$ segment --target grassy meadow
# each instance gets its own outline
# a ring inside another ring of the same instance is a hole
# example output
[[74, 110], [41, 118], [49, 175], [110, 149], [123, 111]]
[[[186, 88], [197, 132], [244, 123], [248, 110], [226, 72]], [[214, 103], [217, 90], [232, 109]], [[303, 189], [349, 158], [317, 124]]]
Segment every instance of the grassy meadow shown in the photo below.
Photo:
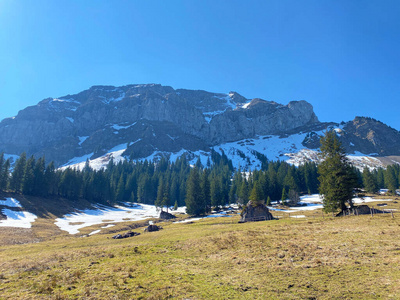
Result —
[[[390, 214], [370, 216], [352, 216], [337, 218], [325, 215], [320, 210], [305, 212], [306, 218], [290, 218], [284, 213], [272, 213], [285, 217], [278, 220], [238, 224], [239, 217], [203, 219], [192, 223], [159, 223], [164, 229], [158, 232], [144, 233], [143, 228], [149, 222], [119, 223], [114, 227], [102, 229], [101, 233], [90, 236], [81, 236], [100, 228], [101, 225], [84, 228], [81, 233], [73, 236], [59, 230], [54, 224], [54, 216], [49, 215], [38, 219], [31, 229], [0, 228], [0, 299], [400, 299], [400, 214], [395, 213], [393, 219]], [[142, 235], [115, 241], [111, 236], [128, 231], [134, 225]], [[389, 208], [400, 208], [399, 203], [387, 202]]]

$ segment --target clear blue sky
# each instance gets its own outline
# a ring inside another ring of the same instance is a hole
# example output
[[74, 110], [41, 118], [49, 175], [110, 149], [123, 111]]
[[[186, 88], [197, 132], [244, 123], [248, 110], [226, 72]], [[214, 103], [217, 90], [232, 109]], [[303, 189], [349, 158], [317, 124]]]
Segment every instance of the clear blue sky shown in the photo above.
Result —
[[269, 1], [204, 0], [200, 1], [148, 0], [144, 1], [58, 0], [0, 0], [0, 119], [16, 115], [18, 111], [47, 97], [56, 97], [79, 92], [93, 85], [123, 85], [133, 83], [158, 83], [176, 88], [200, 89], [216, 92], [236, 91], [249, 98], [257, 97], [286, 104], [292, 100], [306, 100], [312, 104], [320, 121], [348, 121], [359, 115], [376, 118], [399, 130], [400, 126], [400, 1], [361, 0]]

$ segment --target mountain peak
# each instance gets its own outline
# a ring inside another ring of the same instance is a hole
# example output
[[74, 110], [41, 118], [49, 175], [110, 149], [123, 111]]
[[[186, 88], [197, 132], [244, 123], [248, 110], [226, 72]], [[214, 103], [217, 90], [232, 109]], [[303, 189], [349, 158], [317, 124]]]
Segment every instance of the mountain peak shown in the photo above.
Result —
[[[100, 157], [115, 150], [122, 155], [134, 159], [149, 157], [155, 153], [178, 153], [182, 151], [208, 151], [223, 144], [236, 143], [261, 137], [277, 136], [281, 137], [320, 130], [324, 125], [318, 121], [311, 104], [304, 100], [292, 101], [287, 105], [255, 98], [250, 100], [236, 92], [216, 93], [200, 90], [177, 89], [159, 84], [131, 84], [123, 86], [97, 85], [76, 94], [42, 100], [39, 104], [20, 111], [14, 119], [5, 119], [0, 124], [0, 150], [10, 154], [19, 154], [25, 151], [28, 155], [43, 156], [59, 165], [81, 159]], [[385, 135], [387, 129], [367, 119], [359, 118], [340, 127], [346, 131], [342, 138], [347, 144], [350, 151], [372, 151], [381, 154], [395, 154], [399, 151], [386, 145], [385, 142], [396, 144], [398, 132], [394, 132], [388, 141], [381, 137]], [[258, 152], [267, 153], [270, 146], [259, 146]], [[232, 146], [232, 153], [239, 153], [237, 146]], [[363, 129], [366, 123], [370, 124], [370, 132]], [[294, 144], [301, 145], [304, 138]], [[314, 143], [303, 143], [315, 147]], [[294, 148], [286, 151], [299, 151]], [[258, 141], [261, 145], [263, 140]]]

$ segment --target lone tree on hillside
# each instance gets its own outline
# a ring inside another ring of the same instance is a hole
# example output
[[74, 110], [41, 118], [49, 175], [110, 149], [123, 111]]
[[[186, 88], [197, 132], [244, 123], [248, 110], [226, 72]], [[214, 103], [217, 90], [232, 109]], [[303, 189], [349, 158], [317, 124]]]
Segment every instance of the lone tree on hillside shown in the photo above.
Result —
[[339, 209], [342, 211], [346, 209], [346, 202], [353, 208], [353, 189], [356, 185], [357, 179], [345, 154], [344, 148], [338, 139], [335, 131], [331, 130], [326, 132], [320, 141], [321, 145], [320, 147], [321, 155], [323, 160], [318, 169], [320, 185], [319, 191], [323, 198], [323, 203], [324, 211], [333, 213]]

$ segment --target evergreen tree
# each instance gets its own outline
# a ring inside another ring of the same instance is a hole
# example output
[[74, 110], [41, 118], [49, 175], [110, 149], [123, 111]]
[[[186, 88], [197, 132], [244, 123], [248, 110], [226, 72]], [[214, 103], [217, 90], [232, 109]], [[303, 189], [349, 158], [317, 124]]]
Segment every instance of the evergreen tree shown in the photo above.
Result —
[[288, 197], [287, 194], [285, 186], [284, 188], [283, 186], [281, 198], [281, 202], [284, 206], [285, 205], [285, 201]]
[[4, 153], [1, 153], [0, 156], [0, 190], [4, 190], [1, 186], [1, 181], [2, 183], [3, 179], [4, 172], [3, 172], [5, 160], [4, 157]]
[[201, 215], [205, 214], [206, 210], [205, 204], [203, 200], [202, 192], [200, 184], [200, 180], [199, 171], [197, 168], [193, 168], [190, 173], [187, 183], [186, 204], [186, 210], [187, 214], [192, 215]]
[[34, 175], [33, 183], [32, 194], [38, 196], [46, 196], [47, 194], [47, 185], [45, 175], [45, 158], [43, 157], [37, 160], [33, 170], [33, 177]]
[[32, 195], [34, 190], [35, 177], [34, 173], [35, 159], [32, 155], [26, 162], [24, 170], [24, 173], [22, 181], [21, 189], [23, 194]]
[[219, 176], [217, 177], [213, 177], [211, 180], [210, 185], [211, 205], [212, 207], [217, 208], [220, 206], [222, 197], [222, 187], [221, 182]]
[[123, 173], [122, 173], [119, 178], [115, 195], [116, 196], [115, 199], [117, 202], [121, 202], [125, 200], [124, 198], [125, 194], [125, 182], [124, 178]]
[[249, 193], [248, 184], [246, 179], [243, 179], [238, 195], [239, 196], [239, 200], [238, 202], [244, 205], [246, 205], [248, 201]]
[[262, 189], [260, 183], [257, 181], [256, 181], [253, 186], [252, 190], [250, 194], [249, 199], [252, 203], [255, 207], [256, 206], [263, 203], [264, 201], [264, 197]]
[[394, 167], [391, 165], [389, 165], [386, 170], [384, 179], [385, 183], [385, 185], [389, 191], [390, 194], [394, 195], [396, 194], [396, 190], [398, 186], [398, 183]]
[[1, 154], [0, 175], [0, 190], [2, 191], [6, 191], [8, 187], [9, 179], [9, 175], [10, 163], [9, 159], [5, 160], [4, 161], [4, 156], [5, 155]]
[[15, 192], [21, 192], [22, 183], [24, 175], [25, 168], [26, 162], [26, 154], [24, 151], [16, 161], [14, 167], [10, 181], [10, 189]]
[[157, 195], [156, 199], [155, 204], [156, 207], [160, 207], [162, 211], [163, 206], [162, 204], [163, 200], [164, 188], [164, 181], [162, 177], [161, 177], [159, 181], [159, 183], [157, 191]]
[[377, 193], [378, 189], [378, 184], [374, 176], [366, 166], [363, 170], [362, 176], [363, 180], [363, 184], [364, 188], [367, 193]]
[[269, 195], [267, 198], [267, 200], [266, 205], [269, 206], [271, 205], [271, 199]]
[[168, 210], [171, 205], [171, 199], [169, 191], [170, 191], [169, 188], [168, 180], [167, 180], [164, 186], [163, 193], [162, 202], [162, 206], [165, 207], [166, 207], [168, 213]]
[[346, 202], [352, 207], [353, 189], [356, 185], [356, 179], [351, 167], [345, 154], [345, 151], [337, 137], [335, 131], [331, 130], [326, 132], [324, 136], [321, 139], [321, 143], [320, 150], [323, 161], [319, 166], [320, 193], [323, 197], [323, 204], [325, 212], [335, 212], [338, 208], [342, 211], [346, 209]]
[[209, 171], [207, 168], [203, 170], [201, 178], [201, 187], [203, 200], [205, 204], [206, 209], [206, 213], [212, 212], [211, 211], [211, 190], [209, 178]]

